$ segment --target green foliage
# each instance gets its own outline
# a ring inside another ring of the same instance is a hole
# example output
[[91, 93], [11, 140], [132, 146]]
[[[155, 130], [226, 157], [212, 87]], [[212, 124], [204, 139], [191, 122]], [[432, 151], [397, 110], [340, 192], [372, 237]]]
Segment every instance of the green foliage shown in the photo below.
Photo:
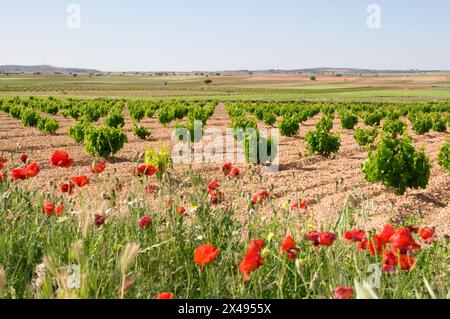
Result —
[[426, 114], [415, 114], [415, 115], [411, 117], [413, 131], [421, 135], [429, 132], [433, 126], [433, 123], [431, 118], [430, 115]]
[[[87, 106], [86, 104], [81, 112], [81, 113], [88, 122], [93, 123], [98, 121], [102, 116], [102, 110], [97, 106], [93, 104], [88, 104]], [[79, 114], [78, 113], [77, 111], [75, 115]]]
[[59, 109], [58, 105], [55, 103], [50, 102], [48, 103], [43, 103], [41, 107], [41, 110], [45, 113], [52, 115], [56, 115], [58, 113]]
[[112, 128], [116, 128], [123, 127], [125, 123], [124, 117], [123, 113], [116, 110], [115, 110], [111, 112], [110, 112], [106, 118], [105, 122], [106, 126], [108, 126]]
[[174, 120], [174, 116], [173, 111], [171, 108], [165, 107], [161, 109], [160, 109], [157, 116], [158, 116], [158, 119], [159, 123], [165, 126], [167, 125]]
[[54, 119], [47, 118], [43, 117], [41, 117], [38, 122], [37, 127], [40, 131], [45, 132], [50, 134], [54, 134], [59, 128], [59, 122]]
[[23, 107], [19, 105], [12, 105], [9, 110], [9, 114], [14, 118], [19, 119], [21, 118], [21, 114], [23, 109]]
[[398, 111], [390, 110], [392, 111], [387, 112], [386, 117], [384, 117], [388, 120], [390, 120], [394, 121], [399, 119], [401, 115]]
[[297, 118], [293, 116], [287, 116], [283, 117], [279, 125], [280, 134], [283, 136], [287, 136], [289, 137], [297, 135], [299, 130], [299, 123]]
[[383, 113], [380, 111], [375, 111], [373, 112], [369, 112], [365, 114], [364, 119], [364, 124], [370, 126], [379, 126], [381, 121], [384, 117]]
[[336, 153], [340, 147], [340, 136], [332, 134], [328, 131], [321, 129], [317, 129], [313, 131], [310, 131], [306, 134], [305, 139], [308, 145], [309, 152], [313, 154], [317, 153], [324, 156], [328, 156], [332, 153]]
[[375, 140], [378, 135], [378, 131], [377, 128], [368, 129], [356, 128], [354, 135], [354, 138], [357, 144], [360, 146], [368, 148], [373, 144]]
[[257, 130], [247, 131], [246, 133], [243, 140], [242, 140], [244, 148], [245, 156], [247, 163], [254, 164], [263, 164], [272, 162], [276, 158], [278, 145], [275, 142], [271, 137], [266, 138]]
[[426, 188], [430, 175], [430, 166], [428, 158], [423, 150], [417, 151], [414, 147], [410, 138], [406, 137], [402, 139], [398, 139], [388, 135], [383, 135], [380, 141], [378, 142], [375, 150], [369, 153], [369, 157], [363, 165], [363, 170], [364, 178], [370, 182], [379, 182], [386, 186], [394, 188], [397, 194], [403, 195], [407, 188]]
[[443, 167], [445, 169], [450, 173], [450, 141], [449, 139], [439, 152], [438, 157], [438, 161], [439, 165]]
[[135, 104], [133, 105], [129, 105], [128, 109], [129, 111], [130, 116], [134, 122], [139, 122], [144, 118], [146, 114], [146, 110], [144, 106], [139, 104]]
[[145, 139], [144, 140], [151, 136], [151, 133], [149, 129], [134, 122], [132, 130], [133, 135], [141, 139]]
[[152, 118], [154, 116], [155, 110], [151, 108], [146, 108], [145, 111], [145, 116], [149, 118]]
[[317, 130], [320, 130], [328, 132], [332, 129], [333, 125], [333, 123], [332, 118], [328, 116], [324, 116], [317, 122], [316, 126]]
[[91, 126], [86, 129], [85, 134], [85, 148], [86, 152], [93, 156], [106, 158], [115, 154], [122, 148], [127, 141], [127, 137], [125, 133], [122, 128], [114, 128], [107, 126], [101, 126], [97, 127]]
[[341, 112], [340, 115], [341, 126], [345, 129], [353, 129], [358, 122], [358, 117], [352, 113], [347, 111], [343, 112]]
[[432, 115], [432, 130], [436, 132], [444, 132], [447, 130], [446, 119], [442, 114], [438, 113]]
[[21, 120], [23, 124], [23, 125], [27, 126], [36, 127], [40, 118], [39, 114], [34, 109], [30, 108], [27, 108], [23, 110], [21, 114]]
[[234, 118], [233, 119], [231, 125], [234, 130], [234, 133], [237, 134], [239, 129], [244, 131], [248, 129], [256, 129], [258, 128], [256, 120], [253, 118], [249, 118], [241, 116]]
[[386, 120], [383, 126], [383, 132], [386, 133], [391, 134], [392, 137], [395, 137], [404, 133], [406, 129], [406, 124], [402, 121], [399, 119], [395, 120]]
[[265, 112], [263, 117], [263, 121], [265, 125], [269, 126], [273, 126], [273, 125], [276, 121], [276, 115], [272, 112], [268, 111], [270, 112]]
[[334, 118], [335, 112], [336, 111], [335, 107], [331, 106], [328, 105], [328, 106], [323, 107], [322, 110], [323, 114], [327, 117], [328, 117], [332, 119]]
[[75, 140], [75, 142], [80, 144], [84, 142], [85, 136], [85, 132], [91, 125], [90, 123], [84, 120], [81, 120], [76, 122], [73, 126], [68, 129], [67, 132], [68, 136]]
[[151, 147], [148, 147], [145, 153], [145, 164], [158, 168], [157, 177], [161, 179], [163, 175], [168, 172], [171, 164], [170, 155], [170, 151], [168, 147], [164, 146], [157, 150]]

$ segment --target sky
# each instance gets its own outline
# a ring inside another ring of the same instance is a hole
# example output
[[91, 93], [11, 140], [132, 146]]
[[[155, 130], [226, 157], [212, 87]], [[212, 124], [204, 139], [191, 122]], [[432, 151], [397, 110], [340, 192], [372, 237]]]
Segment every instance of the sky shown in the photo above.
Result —
[[[345, 67], [379, 69], [450, 69], [450, 0], [225, 0], [126, 0], [38, 0], [0, 0], [0, 65], [9, 64], [33, 65], [48, 64], [56, 66], [93, 68], [105, 71], [210, 71], [248, 69], [254, 70], [269, 69], [291, 69], [317, 67]], [[66, 12], [70, 4], [77, 4], [80, 10], [79, 15], [74, 11]], [[370, 4], [377, 4], [380, 11], [366, 12]]]

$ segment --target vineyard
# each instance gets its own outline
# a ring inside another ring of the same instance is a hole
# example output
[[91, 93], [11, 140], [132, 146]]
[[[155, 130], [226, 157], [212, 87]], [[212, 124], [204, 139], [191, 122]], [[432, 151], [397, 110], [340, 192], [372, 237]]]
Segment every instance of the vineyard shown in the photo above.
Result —
[[[390, 298], [449, 298], [450, 170], [450, 105], [447, 101], [417, 102], [302, 101], [266, 101], [198, 99], [133, 99], [19, 96], [0, 99], [0, 298]], [[201, 124], [201, 133], [213, 128], [233, 136], [233, 156], [242, 151], [245, 162], [227, 161], [230, 150], [219, 150], [212, 158], [203, 158], [203, 163], [177, 164], [171, 159], [173, 146], [183, 142], [190, 148], [209, 141], [196, 133], [196, 122]], [[278, 155], [278, 172], [263, 173]], [[179, 131], [187, 133], [187, 139], [180, 139]]]

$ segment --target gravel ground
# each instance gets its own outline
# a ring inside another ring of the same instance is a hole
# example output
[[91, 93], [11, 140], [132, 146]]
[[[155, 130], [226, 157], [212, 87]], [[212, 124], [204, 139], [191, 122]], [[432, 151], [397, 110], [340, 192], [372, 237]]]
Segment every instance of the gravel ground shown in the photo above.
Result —
[[[359, 214], [356, 218], [359, 226], [366, 228], [378, 228], [388, 221], [399, 222], [411, 216], [418, 217], [423, 225], [435, 226], [439, 235], [450, 233], [450, 175], [437, 164], [437, 153], [449, 137], [449, 133], [431, 133], [420, 136], [409, 130], [416, 147], [423, 147], [428, 155], [433, 166], [428, 188], [423, 190], [408, 190], [404, 196], [398, 196], [383, 186], [365, 182], [361, 170], [361, 165], [367, 157], [367, 151], [357, 145], [353, 138], [353, 131], [341, 129], [339, 118], [335, 118], [333, 131], [339, 133], [341, 138], [341, 147], [338, 153], [329, 158], [318, 156], [305, 156], [307, 148], [303, 138], [309, 129], [313, 129], [315, 124], [320, 117], [316, 116], [301, 125], [299, 137], [280, 137], [280, 171], [273, 174], [252, 174], [259, 171], [260, 167], [239, 166], [242, 172], [240, 192], [250, 194], [265, 189], [270, 189], [276, 207], [280, 207], [288, 199], [302, 197], [308, 199], [310, 204], [307, 210], [300, 213], [305, 220], [313, 220], [320, 226], [325, 227], [336, 222], [340, 209], [349, 203], [358, 208]], [[51, 183], [58, 183], [72, 176], [88, 174], [93, 159], [85, 153], [82, 146], [75, 143], [66, 134], [66, 129], [75, 122], [56, 115], [61, 127], [56, 135], [45, 135], [33, 128], [25, 128], [19, 120], [10, 118], [4, 113], [0, 113], [0, 156], [17, 158], [14, 164], [19, 166], [18, 154], [27, 153], [32, 161], [37, 161], [42, 171], [32, 183], [48, 189]], [[131, 135], [132, 122], [127, 115], [125, 128], [130, 142], [111, 159], [107, 170], [116, 174], [121, 180], [128, 181], [134, 161], [143, 153], [148, 145], [155, 147], [174, 144], [171, 137], [172, 126], [162, 127], [155, 118], [142, 120], [141, 124], [151, 129], [152, 137], [151, 141], [143, 141]], [[49, 159], [55, 149], [66, 150], [75, 160], [75, 165], [69, 170], [51, 168]], [[217, 128], [223, 130], [229, 125], [230, 119], [221, 102], [214, 115], [207, 123], [207, 128]], [[193, 169], [208, 180], [219, 175], [220, 164], [193, 165]], [[175, 165], [176, 175], [181, 181], [189, 165]], [[230, 193], [237, 188], [226, 183], [224, 191], [228, 198], [233, 197]], [[96, 186], [94, 182], [87, 188], [92, 190]], [[242, 201], [243, 209], [246, 204]]]

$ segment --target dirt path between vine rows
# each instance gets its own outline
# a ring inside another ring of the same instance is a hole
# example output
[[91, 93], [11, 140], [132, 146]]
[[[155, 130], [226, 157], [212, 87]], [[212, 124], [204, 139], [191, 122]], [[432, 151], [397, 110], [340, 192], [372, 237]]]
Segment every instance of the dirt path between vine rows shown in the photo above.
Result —
[[[350, 200], [359, 213], [355, 216], [358, 226], [366, 229], [379, 227], [388, 221], [398, 222], [413, 217], [423, 225], [436, 226], [440, 235], [450, 233], [450, 175], [437, 165], [437, 153], [449, 137], [449, 133], [430, 133], [423, 135], [417, 135], [408, 128], [416, 147], [423, 147], [430, 158], [432, 170], [428, 188], [423, 190], [408, 190], [404, 196], [397, 196], [381, 185], [368, 183], [364, 180], [361, 170], [361, 165], [367, 157], [367, 152], [356, 144], [353, 138], [353, 131], [342, 129], [338, 118], [335, 118], [333, 131], [341, 135], [341, 147], [338, 153], [328, 158], [317, 156], [305, 156], [307, 148], [303, 138], [309, 129], [313, 129], [320, 116], [316, 116], [301, 124], [298, 137], [280, 137], [279, 145], [280, 169], [277, 173], [259, 175], [260, 167], [254, 167], [243, 164], [236, 165], [241, 169], [242, 175], [238, 189], [234, 184], [225, 182], [224, 189], [227, 198], [242, 198], [242, 212], [246, 210], [245, 196], [263, 190], [269, 190], [274, 198], [274, 206], [280, 209], [287, 199], [306, 198], [310, 203], [308, 210], [300, 212], [302, 221], [315, 222], [317, 227], [328, 228], [336, 222], [341, 208]], [[41, 172], [32, 184], [45, 188], [52, 183], [57, 184], [71, 176], [88, 174], [93, 159], [85, 153], [82, 146], [75, 143], [67, 136], [66, 131], [75, 121], [59, 116], [55, 116], [61, 126], [56, 135], [45, 135], [33, 128], [25, 128], [19, 120], [10, 118], [4, 113], [0, 113], [0, 156], [15, 159], [11, 166], [19, 166], [18, 154], [25, 153], [29, 155], [30, 159], [39, 163]], [[129, 141], [110, 162], [108, 172], [116, 174], [118, 178], [126, 182], [130, 179], [130, 172], [139, 155], [149, 146], [158, 148], [164, 145], [171, 147], [175, 143], [171, 137], [173, 126], [165, 127], [159, 124], [156, 118], [145, 119], [140, 123], [152, 131], [152, 139], [148, 141], [139, 140], [131, 134], [132, 122], [127, 115], [125, 128]], [[65, 149], [76, 161], [74, 167], [69, 170], [55, 169], [50, 166], [49, 158], [55, 149]], [[214, 114], [207, 124], [206, 128], [214, 128], [224, 132], [231, 122], [223, 103], [219, 103]], [[215, 164], [196, 164], [192, 167], [207, 180], [220, 176], [220, 157], [224, 154], [219, 152], [211, 160], [216, 160]], [[188, 165], [175, 165], [176, 174], [182, 179], [188, 169]], [[90, 185], [91, 190], [95, 190], [96, 185]], [[260, 123], [261, 129], [266, 127]]]

